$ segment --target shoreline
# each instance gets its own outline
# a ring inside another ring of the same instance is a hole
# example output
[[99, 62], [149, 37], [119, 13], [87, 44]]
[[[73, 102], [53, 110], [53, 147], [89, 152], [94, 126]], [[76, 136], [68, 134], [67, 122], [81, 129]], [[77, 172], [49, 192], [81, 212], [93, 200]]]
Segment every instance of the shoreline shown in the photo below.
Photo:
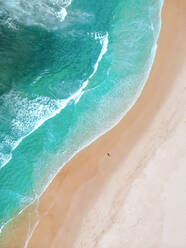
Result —
[[[73, 151], [72, 149], [72, 154], [66, 158], [64, 154], [65, 159], [59, 159], [59, 162], [55, 162], [57, 161], [56, 157], [50, 159], [49, 166], [50, 167], [55, 164], [61, 165], [61, 164], [63, 160], [63, 166], [57, 166], [60, 168], [57, 168], [56, 172], [49, 172], [48, 175], [49, 180], [45, 180], [45, 178], [43, 175], [43, 182], [44, 182], [41, 187], [43, 189], [39, 191], [36, 194], [38, 198], [43, 194], [53, 180], [54, 178], [57, 174], [63, 167], [67, 163], [79, 152], [84, 149], [97, 139], [110, 130], [119, 123], [119, 122], [133, 106], [140, 95], [143, 89], [149, 75], [154, 59], [157, 46], [157, 40], [159, 35], [161, 23], [161, 19], [155, 18], [159, 20], [157, 20], [157, 27], [153, 21], [151, 25], [152, 28], [150, 29], [153, 34], [154, 35], [151, 35], [154, 39], [153, 45], [149, 57], [147, 61], [149, 62], [144, 66], [146, 69], [146, 71], [142, 73], [145, 76], [142, 76], [143, 80], [136, 80], [139, 84], [139, 86], [135, 88], [139, 90], [134, 90], [135, 93], [133, 97], [130, 96], [131, 99], [127, 101], [127, 97], [125, 97], [125, 94], [120, 96], [122, 97], [116, 102], [119, 103], [121, 99], [121, 101], [122, 111], [120, 114], [114, 116], [114, 112], [116, 113], [117, 111], [112, 111], [112, 114], [110, 120], [110, 125], [109, 123], [108, 125], [109, 121], [105, 121], [105, 129], [101, 129], [97, 132], [93, 132], [92, 137], [91, 135], [87, 137], [87, 142], [82, 141], [76, 147]], [[16, 215], [10, 219], [6, 222], [3, 223], [3, 226], [7, 225], [11, 221], [18, 216], [35, 201], [37, 200], [36, 198], [36, 200], [32, 200], [31, 203], [28, 199], [28, 203], [24, 205], [26, 206], [25, 207], [21, 206], [20, 208], [20, 212], [17, 211]], [[157, 6], [156, 13], [159, 13], [159, 18], [161, 12], [163, 0], [159, 0]], [[81, 131], [77, 128], [74, 132], [75, 133], [74, 137], [72, 137], [72, 143], [68, 146], [72, 148], [75, 142], [74, 141], [77, 135], [77, 133]], [[125, 92], [125, 89], [121, 88], [115, 95], [114, 98], [118, 100], [118, 92]], [[94, 127], [93, 130], [97, 130], [100, 127], [95, 125], [95, 129]], [[115, 104], [117, 110], [117, 107], [119, 110], [119, 104]], [[37, 182], [35, 183], [36, 187], [34, 188], [38, 188], [38, 184]], [[87, 131], [87, 133], [91, 133], [91, 129]], [[57, 115], [58, 110], [54, 114], [54, 116]], [[30, 199], [35, 199], [34, 197], [30, 196]], [[156, 29], [159, 32], [152, 32]], [[81, 140], [81, 134], [79, 138], [79, 139], [76, 140]], [[103, 99], [103, 103], [105, 101], [106, 103], [106, 99]], [[87, 117], [85, 117], [84, 120], [86, 122]], [[131, 81], [136, 81], [134, 80], [128, 80], [129, 82]], [[92, 118], [91, 123], [92, 121], [93, 120], [97, 118]], [[103, 106], [101, 106], [100, 109], [103, 109]], [[113, 103], [112, 99], [109, 101]], [[96, 64], [96, 69], [98, 65], [99, 64]], [[104, 55], [101, 52], [101, 56]], [[61, 109], [59, 107], [59, 113]], [[91, 112], [87, 114], [91, 115]], [[27, 136], [27, 135], [21, 138], [25, 139], [23, 138]], [[64, 146], [62, 146], [62, 149], [64, 149]], [[81, 89], [85, 88], [83, 86]], [[96, 121], [97, 123], [101, 121]], [[36, 130], [39, 127], [37, 126]], [[99, 63], [100, 59], [98, 59]], [[126, 85], [124, 84], [122, 83], [122, 85]], [[131, 86], [128, 88], [132, 88]], [[141, 50], [142, 52], [142, 49], [138, 49]], [[91, 76], [89, 77], [92, 77], [92, 73]], [[72, 130], [71, 133], [73, 133], [73, 132]], [[107, 117], [104, 118], [107, 119]], [[48, 181], [48, 183], [45, 182]], [[144, 33], [146, 32], [141, 32]], [[123, 107], [122, 105], [123, 102]], [[107, 108], [107, 103], [106, 106]], [[113, 107], [114, 103], [112, 106]], [[122, 110], [125, 109], [124, 111]], [[68, 152], [68, 147], [67, 150]], [[36, 191], [38, 190], [33, 190]]]
[[[182, 90], [184, 89], [183, 81], [185, 74], [181, 70], [181, 66], [185, 66], [186, 45], [183, 43], [186, 38], [186, 33], [182, 33], [184, 26], [184, 20], [186, 5], [183, 0], [178, 0], [176, 4], [172, 0], [167, 0], [163, 9], [163, 25], [160, 36], [157, 54], [151, 72], [150, 77], [140, 97], [135, 105], [118, 125], [75, 156], [59, 173], [41, 198], [39, 208], [40, 220], [27, 248], [36, 247], [59, 247], [62, 243], [64, 248], [79, 247], [93, 247], [95, 240], [101, 237], [105, 239], [104, 233], [109, 230], [108, 226], [112, 227], [115, 218], [115, 223], [118, 223], [116, 216], [120, 209], [119, 205], [125, 205], [129, 196], [134, 183], [149, 165], [153, 159], [159, 147], [168, 142], [169, 138], [173, 137], [175, 132], [178, 128], [180, 122], [183, 123], [183, 109], [180, 108], [184, 102]], [[105, 242], [99, 240], [95, 242], [102, 242], [96, 247], [105, 247]], [[101, 213], [101, 207], [105, 207], [105, 213]], [[113, 221], [109, 222], [109, 216], [113, 217]], [[132, 243], [128, 243], [127, 247], [131, 247]], [[170, 57], [176, 60], [170, 62]], [[109, 206], [114, 208], [113, 213]], [[88, 233], [93, 227], [91, 234]], [[180, 100], [175, 103], [176, 98]], [[171, 116], [175, 116], [173, 121]], [[96, 222], [98, 225], [95, 229]], [[123, 191], [120, 197], [121, 190]]]
[[[157, 47], [157, 42], [161, 28], [161, 18], [160, 18], [157, 25], [157, 29], [158, 31], [155, 36], [154, 40], [156, 41], [153, 46], [151, 51], [151, 55], [148, 60], [149, 61], [147, 66], [145, 66], [149, 69], [144, 73], [144, 78], [141, 82], [138, 90], [134, 97], [123, 112], [120, 113], [113, 121], [111, 116], [111, 118], [110, 125], [106, 125], [107, 127], [95, 137], [88, 139], [88, 142], [86, 143], [73, 153], [67, 161], [66, 163], [65, 161], [63, 166], [59, 166], [58, 170], [49, 178], [51, 178], [47, 184], [42, 188], [44, 189], [41, 194], [39, 193], [38, 195], [39, 200], [42, 195], [46, 190], [59, 172], [62, 168], [72, 160], [74, 156], [75, 156], [80, 152], [85, 149], [89, 146], [99, 138], [112, 129], [118, 124], [131, 109], [135, 104], [138, 98], [139, 98], [149, 76], [156, 53]], [[3, 224], [1, 231], [3, 230], [4, 226], [11, 224], [12, 220], [14, 223], [14, 219], [19, 218], [20, 215], [28, 208], [34, 204], [38, 199], [34, 200], [23, 208], [18, 214], [7, 222]], [[159, 6], [160, 9], [158, 13], [160, 13], [159, 17], [160, 17], [163, 4], [163, 0], [162, 2]], [[51, 159], [50, 164], [54, 163], [57, 161], [55, 159]], [[102, 57], [105, 54], [101, 54]]]

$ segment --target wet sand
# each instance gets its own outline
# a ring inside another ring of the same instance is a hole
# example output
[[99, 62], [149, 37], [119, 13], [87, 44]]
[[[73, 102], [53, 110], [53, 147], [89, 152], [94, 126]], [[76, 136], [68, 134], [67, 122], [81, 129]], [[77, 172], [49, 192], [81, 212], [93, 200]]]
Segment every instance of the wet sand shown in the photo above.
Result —
[[[61, 170], [40, 200], [38, 211], [34, 212], [37, 207], [32, 206], [31, 210], [27, 210], [12, 227], [16, 229], [13, 236], [11, 245], [5, 245], [1, 247], [12, 248], [20, 248], [28, 231], [33, 229], [30, 220], [31, 218], [35, 229], [26, 247], [31, 248], [124, 248], [186, 248], [186, 151], [186, 48], [186, 0], [165, 0], [163, 11], [163, 24], [158, 46], [157, 55], [148, 81], [141, 96], [133, 108], [116, 127], [78, 154]], [[34, 218], [39, 221], [34, 222]], [[17, 228], [21, 224], [21, 228]]]

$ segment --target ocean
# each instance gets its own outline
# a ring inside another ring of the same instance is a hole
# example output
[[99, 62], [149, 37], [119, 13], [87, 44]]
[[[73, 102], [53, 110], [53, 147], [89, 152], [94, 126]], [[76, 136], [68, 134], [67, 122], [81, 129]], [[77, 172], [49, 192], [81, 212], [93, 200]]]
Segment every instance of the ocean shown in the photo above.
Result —
[[140, 95], [149, 75], [156, 52], [158, 38], [161, 26], [161, 12], [163, 0], [62, 0], [0, 0], [0, 230], [42, 194], [62, 167], [77, 153], [97, 138], [116, 125], [119, 121], [132, 107]]

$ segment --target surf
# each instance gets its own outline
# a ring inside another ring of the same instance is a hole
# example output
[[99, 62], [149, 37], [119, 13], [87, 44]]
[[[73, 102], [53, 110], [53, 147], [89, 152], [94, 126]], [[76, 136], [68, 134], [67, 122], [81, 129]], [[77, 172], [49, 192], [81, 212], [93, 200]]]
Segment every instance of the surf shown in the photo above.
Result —
[[93, 141], [116, 125], [120, 120], [131, 108], [139, 97], [147, 79], [155, 56], [161, 24], [161, 16], [162, 0], [154, 1], [137, 0], [135, 3], [128, 0], [113, 0], [96, 2], [83, 0], [65, 1], [33, 1], [29, 3], [24, 0], [0, 2], [0, 102], [0, 189], [2, 193], [0, 197], [0, 223], [1, 228], [21, 212], [42, 194], [58, 172], [73, 156]]

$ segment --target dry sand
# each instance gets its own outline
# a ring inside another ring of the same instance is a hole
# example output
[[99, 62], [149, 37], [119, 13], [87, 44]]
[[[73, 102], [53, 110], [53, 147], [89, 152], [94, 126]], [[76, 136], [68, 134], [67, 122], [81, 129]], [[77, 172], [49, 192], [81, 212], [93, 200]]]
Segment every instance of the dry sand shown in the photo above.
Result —
[[[186, 102], [186, 0], [165, 0], [163, 11], [163, 24], [157, 54], [150, 77], [140, 98], [134, 107], [116, 127], [78, 154], [57, 176], [40, 200], [39, 209], [40, 219], [29, 243], [28, 248], [133, 248], [186, 248], [186, 242], [186, 120], [185, 116]], [[12, 239], [14, 243], [6, 248], [20, 248], [16, 241], [26, 238], [19, 230]], [[29, 211], [25, 215], [29, 219]]]

